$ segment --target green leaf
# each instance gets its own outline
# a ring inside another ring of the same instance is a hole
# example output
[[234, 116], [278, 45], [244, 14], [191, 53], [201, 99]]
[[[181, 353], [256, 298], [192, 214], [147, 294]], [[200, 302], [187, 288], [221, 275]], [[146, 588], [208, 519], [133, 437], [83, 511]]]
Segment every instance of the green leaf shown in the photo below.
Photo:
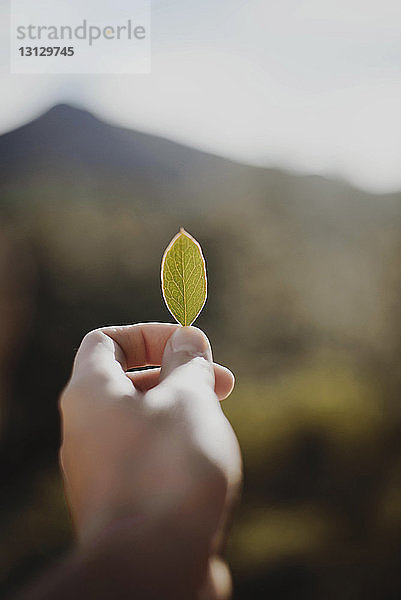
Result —
[[206, 301], [207, 295], [207, 281], [206, 266], [200, 245], [188, 232], [181, 228], [179, 232], [172, 240], [165, 251], [162, 259], [161, 272], [161, 281], [163, 296], [169, 310], [175, 319], [184, 326], [191, 325], [200, 313]]

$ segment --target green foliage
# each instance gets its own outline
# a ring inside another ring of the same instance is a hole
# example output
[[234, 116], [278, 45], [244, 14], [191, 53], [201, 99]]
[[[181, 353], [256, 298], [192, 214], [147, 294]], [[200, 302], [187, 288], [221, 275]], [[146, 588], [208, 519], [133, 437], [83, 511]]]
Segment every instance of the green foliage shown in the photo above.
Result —
[[280, 564], [307, 563], [315, 569], [328, 566], [340, 556], [345, 571], [358, 561], [362, 552], [376, 564], [376, 571], [395, 568], [394, 544], [400, 535], [399, 501], [401, 497], [400, 458], [397, 422], [392, 423], [383, 409], [382, 391], [372, 377], [333, 353], [326, 357], [314, 356], [296, 368], [267, 379], [243, 380], [238, 383], [231, 398], [222, 405], [238, 436], [244, 458], [245, 490], [234, 522], [228, 548], [230, 561], [236, 572], [249, 579], [262, 577]]

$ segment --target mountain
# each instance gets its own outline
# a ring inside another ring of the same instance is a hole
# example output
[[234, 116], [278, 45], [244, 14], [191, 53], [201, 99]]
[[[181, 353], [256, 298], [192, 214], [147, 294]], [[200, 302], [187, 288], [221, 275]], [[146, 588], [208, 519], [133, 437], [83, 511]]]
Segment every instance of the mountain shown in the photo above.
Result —
[[102, 122], [87, 111], [63, 104], [54, 107], [37, 119], [15, 130], [0, 136], [0, 188], [40, 184], [45, 180], [64, 190], [66, 184], [74, 189], [82, 184], [87, 190], [88, 182], [97, 183], [110, 198], [117, 192], [120, 200], [130, 202], [135, 193], [145, 199], [146, 205], [160, 205], [172, 203], [188, 210], [201, 211], [218, 203], [248, 207], [262, 203], [274, 203], [278, 200], [281, 206], [291, 202], [291, 211], [297, 211], [314, 220], [322, 214], [325, 221], [345, 212], [360, 217], [359, 203], [363, 203], [363, 209], [372, 211], [379, 220], [384, 213], [398, 210], [400, 194], [382, 196], [383, 201], [378, 205], [379, 196], [358, 191], [344, 182], [316, 176], [295, 175], [278, 170], [244, 165], [154, 136], [118, 127]]
[[114, 126], [102, 122], [86, 111], [66, 105], [57, 105], [34, 121], [0, 137], [0, 186], [14, 184], [16, 180], [20, 183], [30, 183], [48, 178], [55, 184], [82, 181], [97, 181], [109, 186], [111, 192], [115, 186], [121, 195], [121, 188], [125, 188], [129, 196], [133, 190], [144, 190], [148, 201], [181, 203], [185, 206], [194, 197], [194, 190], [203, 190], [207, 184], [213, 185], [218, 179], [220, 183], [226, 178], [237, 179], [252, 169], [164, 139]]
[[0, 137], [0, 173], [4, 178], [6, 169], [11, 175], [24, 167], [25, 174], [32, 174], [36, 168], [47, 169], [67, 168], [72, 164], [79, 164], [89, 172], [104, 171], [130, 178], [141, 173], [148, 174], [152, 171], [157, 174], [179, 173], [183, 169], [207, 156], [197, 151], [182, 147], [167, 140], [109, 125], [102, 122], [87, 111], [62, 104], [55, 106], [34, 121]]

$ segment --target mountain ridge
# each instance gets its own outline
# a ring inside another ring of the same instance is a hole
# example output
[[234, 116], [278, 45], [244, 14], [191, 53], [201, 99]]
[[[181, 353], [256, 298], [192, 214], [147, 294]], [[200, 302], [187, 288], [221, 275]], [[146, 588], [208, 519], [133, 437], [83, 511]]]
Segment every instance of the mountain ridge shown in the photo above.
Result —
[[[178, 172], [190, 166], [199, 168], [205, 164], [209, 167], [214, 163], [220, 168], [249, 170], [256, 174], [264, 174], [277, 173], [284, 177], [327, 182], [352, 189], [369, 196], [392, 197], [399, 193], [389, 193], [379, 194], [358, 189], [345, 180], [328, 176], [295, 172], [280, 168], [251, 165], [237, 161], [159, 136], [111, 124], [96, 117], [89, 110], [64, 103], [55, 105], [31, 121], [0, 135], [0, 183], [7, 179], [6, 171], [14, 172], [18, 169], [20, 176], [24, 169], [22, 162], [29, 161], [25, 168], [33, 164], [38, 168], [47, 166], [36, 159], [38, 151], [45, 152], [54, 160], [46, 160], [47, 164], [53, 166], [57, 159], [86, 161], [88, 165], [109, 168], [119, 167], [123, 170], [136, 167], [145, 168], [152, 164], [153, 169], [158, 168], [167, 173]], [[63, 143], [55, 145], [57, 138]], [[109, 149], [104, 145], [107, 140]]]
[[144, 210], [150, 209], [172, 211], [179, 207], [183, 217], [217, 209], [235, 210], [240, 214], [250, 211], [256, 214], [267, 209], [304, 223], [305, 232], [323, 223], [325, 229], [337, 221], [337, 227], [348, 227], [351, 222], [357, 228], [365, 220], [373, 222], [391, 222], [401, 214], [401, 194], [374, 194], [355, 188], [344, 181], [321, 176], [291, 173], [283, 170], [246, 165], [159, 137], [105, 123], [87, 110], [59, 103], [32, 121], [0, 136], [0, 194], [10, 202], [15, 196], [25, 203], [36, 201], [49, 189], [49, 194], [66, 201], [113, 203], [131, 205], [133, 201]]

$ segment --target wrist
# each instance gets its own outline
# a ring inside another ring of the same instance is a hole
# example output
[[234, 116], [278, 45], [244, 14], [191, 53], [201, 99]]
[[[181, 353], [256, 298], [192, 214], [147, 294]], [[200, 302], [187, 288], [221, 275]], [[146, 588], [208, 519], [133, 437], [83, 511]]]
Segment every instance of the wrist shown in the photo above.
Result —
[[[111, 578], [115, 586], [115, 592], [112, 597], [118, 598], [121, 590], [123, 598], [127, 597], [127, 592], [138, 598], [170, 597], [179, 600], [186, 600], [198, 597], [198, 592], [203, 586], [208, 573], [208, 563], [213, 553], [211, 540], [203, 535], [194, 535], [194, 529], [188, 528], [179, 510], [174, 513], [166, 514], [157, 518], [144, 514], [135, 514], [117, 518], [105, 526], [94, 535], [84, 541], [77, 549], [74, 561], [84, 573], [88, 573], [89, 581], [93, 579], [92, 573], [102, 573], [102, 578]], [[98, 600], [102, 600], [112, 596], [99, 594]], [[196, 521], [196, 515], [192, 515], [192, 520]]]

